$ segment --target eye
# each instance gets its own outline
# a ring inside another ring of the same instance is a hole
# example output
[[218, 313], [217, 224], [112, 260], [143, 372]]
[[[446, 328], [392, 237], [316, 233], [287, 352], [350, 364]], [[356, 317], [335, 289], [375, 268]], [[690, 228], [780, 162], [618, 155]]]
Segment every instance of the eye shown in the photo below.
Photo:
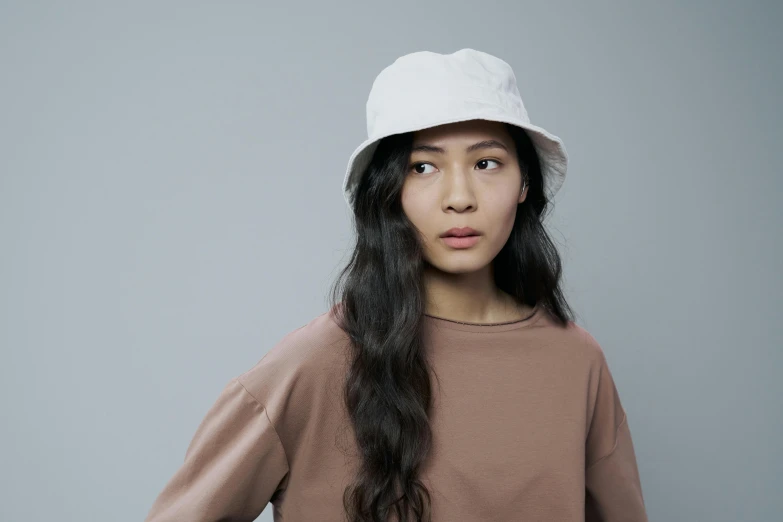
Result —
[[[411, 165], [411, 169], [417, 169], [417, 167], [425, 165], [433, 166], [429, 163], [421, 162], [419, 162]], [[420, 172], [416, 171], [417, 174], [424, 174], [427, 172]]]
[[[484, 164], [486, 164], [486, 162], [493, 162], [498, 164], [498, 167], [495, 168], [499, 168], [501, 164], [499, 161], [490, 159], [483, 159], [478, 162], [477, 165]], [[493, 169], [479, 169], [482, 170], [495, 170]]]
[[[484, 159], [477, 162], [477, 165], [485, 165], [489, 162], [496, 163], [498, 165], [495, 169], [481, 168], [478, 170], [495, 170], [499, 168], [503, 164], [497, 160], [489, 159]], [[418, 169], [418, 167], [427, 165], [432, 166], [432, 164], [425, 162], [419, 162], [411, 164], [411, 169]], [[428, 172], [420, 172], [419, 170], [415, 170], [417, 174], [428, 174]]]

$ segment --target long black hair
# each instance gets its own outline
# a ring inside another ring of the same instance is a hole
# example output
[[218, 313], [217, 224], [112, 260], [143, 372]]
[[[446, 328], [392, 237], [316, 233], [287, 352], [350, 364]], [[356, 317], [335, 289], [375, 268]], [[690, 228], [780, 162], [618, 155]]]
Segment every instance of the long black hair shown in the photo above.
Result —
[[[422, 275], [424, 260], [416, 229], [403, 212], [400, 193], [408, 171], [413, 133], [404, 133], [382, 138], [356, 189], [353, 204], [356, 243], [350, 260], [333, 283], [330, 293], [331, 306], [338, 312], [338, 322], [351, 340], [351, 362], [344, 382], [343, 395], [361, 458], [361, 464], [355, 480], [344, 491], [343, 502], [348, 522], [387, 522], [393, 512], [399, 522], [430, 521], [431, 496], [417, 475], [431, 448], [432, 436], [429, 420], [431, 401], [430, 365], [423, 344], [420, 339], [425, 299]], [[507, 242], [494, 259], [494, 278], [496, 286], [528, 306], [540, 305], [560, 326], [565, 326], [574, 316], [560, 289], [562, 267], [560, 257], [543, 224], [543, 217], [550, 204], [545, 195], [539, 159], [529, 135], [520, 127], [504, 124], [514, 141], [521, 171], [529, 186], [526, 199], [518, 205], [514, 225]]]

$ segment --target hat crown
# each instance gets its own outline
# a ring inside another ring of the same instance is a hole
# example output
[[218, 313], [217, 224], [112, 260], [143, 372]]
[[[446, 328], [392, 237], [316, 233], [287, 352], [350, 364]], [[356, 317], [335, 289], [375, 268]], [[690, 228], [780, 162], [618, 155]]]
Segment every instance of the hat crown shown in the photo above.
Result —
[[397, 132], [395, 128], [401, 123], [419, 120], [424, 113], [435, 119], [447, 119], [455, 103], [480, 104], [494, 107], [500, 111], [512, 114], [529, 123], [529, 118], [518, 89], [515, 75], [510, 65], [503, 60], [490, 54], [469, 48], [465, 48], [449, 54], [444, 54], [427, 51], [414, 52], [400, 57], [380, 72], [374, 81], [366, 105], [367, 127], [368, 138]]

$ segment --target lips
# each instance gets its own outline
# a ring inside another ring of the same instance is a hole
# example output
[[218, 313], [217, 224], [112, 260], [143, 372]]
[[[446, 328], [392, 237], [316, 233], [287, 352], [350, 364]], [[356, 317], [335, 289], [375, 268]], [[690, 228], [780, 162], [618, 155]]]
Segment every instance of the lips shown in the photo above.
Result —
[[481, 234], [480, 232], [473, 229], [469, 227], [461, 227], [463, 228], [453, 227], [439, 236], [443, 238], [448, 237], [460, 237], [477, 236]]

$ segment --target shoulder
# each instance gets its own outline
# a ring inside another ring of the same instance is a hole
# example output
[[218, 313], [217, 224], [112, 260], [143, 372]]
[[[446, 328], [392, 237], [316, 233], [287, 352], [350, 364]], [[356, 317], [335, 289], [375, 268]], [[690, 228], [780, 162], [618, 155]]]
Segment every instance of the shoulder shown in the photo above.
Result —
[[564, 326], [557, 323], [550, 317], [546, 316], [536, 324], [537, 328], [531, 329], [540, 337], [539, 341], [551, 349], [556, 349], [560, 355], [572, 360], [577, 360], [592, 368], [599, 368], [605, 361], [605, 354], [601, 345], [595, 337], [584, 327], [571, 320]]
[[570, 321], [566, 330], [573, 340], [590, 360], [599, 363], [605, 359], [605, 354], [603, 348], [593, 335], [588, 330], [572, 321]]
[[282, 407], [293, 395], [300, 396], [321, 391], [330, 374], [340, 370], [344, 364], [349, 344], [349, 336], [337, 325], [333, 308], [309, 320], [309, 322], [287, 333], [268, 349], [266, 353], [249, 369], [236, 378], [256, 400], [268, 407]]
[[571, 322], [568, 327], [572, 335], [578, 344], [580, 353], [583, 354], [587, 373], [589, 377], [589, 385], [590, 403], [592, 404], [596, 401], [619, 401], [613, 375], [604, 350], [594, 336], [583, 327]]
[[555, 335], [560, 339], [565, 351], [559, 354], [563, 359], [576, 366], [580, 374], [586, 378], [586, 388], [589, 408], [587, 417], [591, 419], [596, 404], [619, 404], [619, 399], [614, 382], [613, 376], [608, 364], [605, 352], [598, 340], [584, 327], [570, 320], [566, 327], [560, 329]]

